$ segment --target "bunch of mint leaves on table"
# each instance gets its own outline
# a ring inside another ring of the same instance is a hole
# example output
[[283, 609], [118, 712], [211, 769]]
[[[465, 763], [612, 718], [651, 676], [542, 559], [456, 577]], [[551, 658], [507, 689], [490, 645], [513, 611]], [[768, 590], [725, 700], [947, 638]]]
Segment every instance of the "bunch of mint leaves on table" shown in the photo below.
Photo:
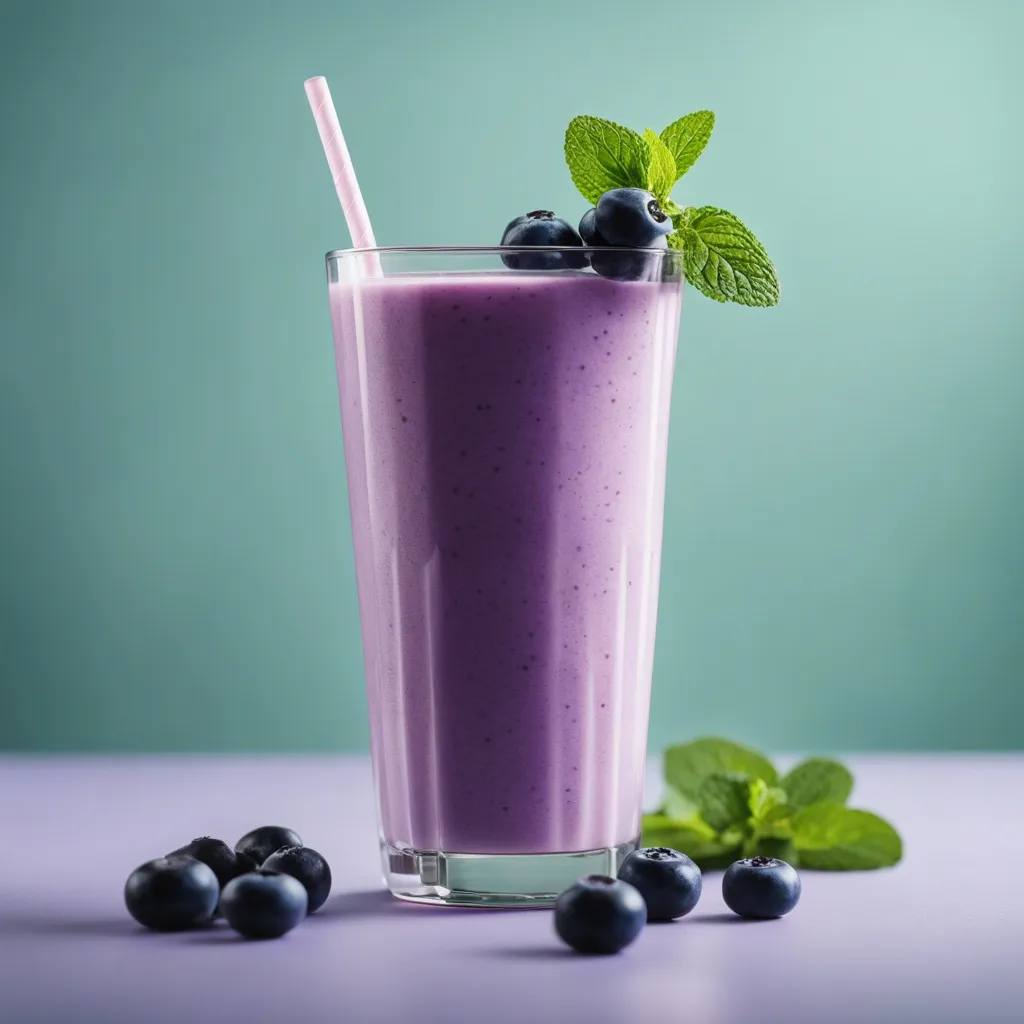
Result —
[[688, 855], [704, 869], [724, 868], [740, 857], [760, 855], [779, 858], [801, 868], [839, 871], [875, 869], [895, 865], [902, 857], [902, 840], [892, 825], [874, 813], [845, 806], [855, 785], [851, 772], [838, 761], [822, 758], [805, 759], [781, 777], [770, 760], [757, 751], [724, 739], [704, 738], [668, 748], [664, 756], [665, 794], [659, 811], [643, 816], [643, 845], [670, 847]]
[[565, 136], [565, 155], [575, 186], [588, 201], [595, 205], [606, 191], [621, 188], [641, 188], [653, 193], [675, 229], [667, 238], [669, 248], [681, 251], [685, 280], [709, 298], [757, 307], [776, 306], [780, 295], [776, 270], [759, 240], [734, 214], [716, 207], [679, 207], [668, 194], [699, 157], [710, 138], [716, 116], [711, 111], [697, 111], [678, 119], [658, 134], [648, 127], [642, 135], [608, 120], [582, 115], [571, 120]]

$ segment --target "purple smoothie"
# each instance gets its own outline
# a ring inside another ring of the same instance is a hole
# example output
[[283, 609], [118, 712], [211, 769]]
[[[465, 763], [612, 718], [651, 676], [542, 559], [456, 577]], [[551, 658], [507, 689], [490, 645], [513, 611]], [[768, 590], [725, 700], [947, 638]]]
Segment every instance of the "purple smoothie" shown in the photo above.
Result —
[[466, 853], [517, 854], [593, 850], [628, 842], [638, 837], [658, 593], [669, 404], [679, 318], [679, 285], [606, 280], [590, 272], [545, 274], [499, 272], [410, 275], [330, 285], [370, 709], [373, 756], [384, 838], [394, 847]]

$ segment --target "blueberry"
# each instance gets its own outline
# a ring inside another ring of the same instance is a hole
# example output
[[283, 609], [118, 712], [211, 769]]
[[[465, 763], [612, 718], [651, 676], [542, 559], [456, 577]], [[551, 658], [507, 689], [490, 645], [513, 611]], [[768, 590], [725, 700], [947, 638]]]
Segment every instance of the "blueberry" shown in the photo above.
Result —
[[217, 905], [220, 889], [215, 872], [205, 864], [191, 857], [176, 856], [152, 861], [138, 867], [129, 877], [124, 888], [124, 897], [128, 911], [136, 921], [148, 928], [161, 931], [172, 931], [195, 927], [209, 922]]
[[594, 250], [590, 255], [591, 263], [595, 271], [603, 277], [625, 281], [637, 281], [641, 280], [660, 281], [667, 275], [666, 258], [659, 253], [649, 251], [653, 249], [667, 250], [666, 238], [662, 236], [651, 242], [649, 248], [632, 251], [621, 249]]
[[238, 840], [234, 848], [236, 854], [245, 854], [259, 866], [274, 852], [286, 846], [302, 846], [303, 842], [297, 833], [287, 828], [276, 826], [263, 826], [249, 832]]
[[221, 896], [221, 910], [229, 925], [246, 938], [259, 939], [277, 938], [292, 930], [306, 916], [308, 904], [307, 893], [302, 884], [291, 875], [261, 868], [257, 871], [242, 875], [228, 883]]
[[602, 246], [608, 246], [607, 240], [601, 235], [596, 226], [596, 208], [590, 208], [583, 216], [579, 225], [579, 233], [584, 245], [589, 247]]
[[726, 871], [722, 883], [723, 898], [731, 910], [742, 917], [768, 919], [781, 917], [790, 912], [798, 903], [801, 892], [801, 881], [795, 869], [785, 861], [768, 857], [758, 856], [734, 862]]
[[308, 913], [312, 913], [321, 907], [329, 895], [332, 883], [331, 870], [325, 858], [315, 850], [305, 847], [285, 847], [272, 854], [263, 864], [264, 870], [271, 870], [290, 875], [298, 880], [306, 890], [308, 898]]
[[618, 188], [604, 193], [596, 204], [595, 225], [599, 233], [612, 245], [639, 247], [649, 247], [657, 238], [669, 235], [672, 230], [672, 221], [661, 208], [655, 196], [646, 190], [635, 188]]
[[261, 865], [252, 854], [236, 851], [235, 855], [238, 869], [236, 876], [258, 870]]
[[[616, 251], [590, 253], [590, 262], [597, 273], [606, 278], [629, 281], [644, 280], [659, 281], [670, 277], [679, 269], [669, 265], [669, 258], [648, 252], [625, 252], [621, 247]], [[612, 245], [597, 228], [597, 208], [590, 208], [580, 221], [579, 232], [586, 246], [593, 248], [606, 248]], [[667, 240], [662, 234], [654, 238], [645, 248], [650, 249], [667, 249]]]
[[[500, 245], [513, 247], [556, 246], [569, 250], [583, 247], [582, 239], [573, 227], [550, 211], [537, 210], [512, 220], [505, 229]], [[559, 252], [525, 252], [502, 254], [504, 265], [512, 269], [535, 270], [580, 269], [586, 266], [587, 261], [584, 252], [563, 251]]]
[[600, 875], [590, 875], [582, 878], [560, 894], [556, 901], [554, 915], [555, 928], [560, 938], [576, 951], [589, 954], [615, 954], [635, 940], [646, 922], [647, 910], [642, 896], [633, 886], [623, 881]]
[[254, 869], [257, 865], [246, 855], [237, 855], [224, 841], [208, 837], [200, 837], [193, 840], [188, 844], [167, 854], [167, 858], [189, 856], [207, 865], [216, 875], [221, 888], [238, 875]]
[[702, 890], [702, 878], [700, 870], [690, 858], [675, 850], [663, 847], [638, 849], [626, 857], [618, 873], [620, 879], [634, 886], [640, 893], [647, 906], [647, 921], [669, 921], [682, 917], [692, 911], [699, 901]]

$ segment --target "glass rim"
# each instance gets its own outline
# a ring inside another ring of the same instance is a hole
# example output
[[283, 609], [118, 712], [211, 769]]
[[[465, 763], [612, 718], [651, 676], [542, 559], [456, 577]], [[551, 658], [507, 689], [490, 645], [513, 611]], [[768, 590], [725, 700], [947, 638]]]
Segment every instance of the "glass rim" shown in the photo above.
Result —
[[670, 247], [659, 248], [616, 246], [512, 246], [495, 245], [491, 246], [385, 246], [358, 248], [341, 248], [328, 251], [325, 257], [327, 261], [349, 256], [411, 254], [494, 254], [498, 255], [517, 253], [592, 253], [596, 252], [641, 253], [652, 255], [668, 256], [673, 254], [681, 255], [680, 251]]

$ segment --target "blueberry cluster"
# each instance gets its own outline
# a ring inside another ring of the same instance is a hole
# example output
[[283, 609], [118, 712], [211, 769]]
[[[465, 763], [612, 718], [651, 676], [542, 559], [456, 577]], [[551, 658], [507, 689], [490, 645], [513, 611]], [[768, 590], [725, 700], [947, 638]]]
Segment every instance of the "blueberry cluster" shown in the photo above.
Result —
[[[576, 951], [589, 954], [616, 954], [635, 940], [647, 922], [676, 920], [688, 914], [698, 904], [702, 891], [702, 871], [688, 856], [666, 847], [642, 848], [626, 857], [616, 878], [599, 875], [584, 876], [561, 894], [555, 903], [555, 929], [560, 938]], [[764, 856], [737, 861], [726, 872], [723, 879], [723, 897], [729, 908], [742, 917], [761, 919], [779, 918], [790, 912], [797, 904], [801, 890], [800, 878], [794, 868], [784, 861]]]
[[665, 250], [672, 223], [652, 193], [638, 188], [619, 188], [604, 192], [596, 206], [585, 213], [577, 230], [549, 210], [536, 210], [515, 219], [507, 225], [501, 241], [501, 246], [518, 248], [549, 247], [547, 251], [522, 251], [503, 254], [503, 262], [512, 269], [533, 270], [582, 269], [589, 262], [595, 271], [602, 276], [619, 280], [639, 280], [654, 277], [661, 259], [660, 254], [649, 250]]
[[125, 905], [133, 918], [147, 928], [162, 931], [175, 931], [206, 926], [219, 911], [232, 928], [247, 938], [277, 938], [291, 930], [307, 915], [322, 906], [330, 891], [332, 879], [329, 864], [317, 851], [304, 846], [297, 832], [278, 826], [264, 826], [247, 833], [231, 848], [224, 841], [208, 837], [197, 838], [159, 859], [144, 864], [131, 873], [124, 888]]

